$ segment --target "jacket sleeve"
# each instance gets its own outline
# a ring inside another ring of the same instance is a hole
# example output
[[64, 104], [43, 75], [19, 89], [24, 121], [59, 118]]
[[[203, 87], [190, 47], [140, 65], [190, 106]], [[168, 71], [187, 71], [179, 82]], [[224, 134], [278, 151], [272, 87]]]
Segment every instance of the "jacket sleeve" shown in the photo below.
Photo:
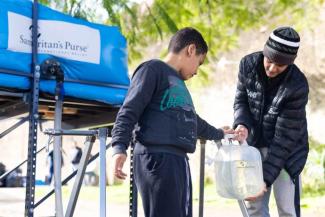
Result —
[[134, 129], [135, 125], [138, 121], [144, 110], [149, 103], [155, 90], [157, 83], [157, 73], [153, 70], [147, 65], [142, 65], [137, 69], [135, 74], [131, 82], [127, 95], [123, 104], [118, 113], [112, 132], [112, 139], [111, 143], [113, 148], [113, 155], [119, 153], [126, 153], [126, 150], [128, 147], [132, 137], [132, 133]]
[[305, 108], [308, 101], [308, 84], [303, 86], [293, 92], [292, 96], [287, 99], [282, 108], [276, 121], [275, 128], [275, 133], [271, 144], [269, 149], [267, 157], [263, 163], [263, 172], [264, 180], [267, 185], [268, 186], [272, 185], [274, 181], [279, 174], [285, 163], [287, 159], [295, 147], [299, 138], [300, 140], [301, 130], [304, 130], [304, 125], [306, 121], [306, 110]]
[[219, 140], [223, 138], [224, 137], [224, 133], [222, 129], [218, 129], [214, 127], [209, 124], [204, 120], [197, 115], [197, 132], [198, 138], [202, 139], [211, 140]]
[[240, 124], [246, 126], [248, 130], [250, 130], [252, 125], [251, 114], [248, 103], [248, 99], [246, 87], [245, 83], [245, 79], [247, 79], [245, 75], [245, 62], [243, 58], [240, 63], [237, 86], [234, 103], [234, 121], [233, 128], [235, 128]]

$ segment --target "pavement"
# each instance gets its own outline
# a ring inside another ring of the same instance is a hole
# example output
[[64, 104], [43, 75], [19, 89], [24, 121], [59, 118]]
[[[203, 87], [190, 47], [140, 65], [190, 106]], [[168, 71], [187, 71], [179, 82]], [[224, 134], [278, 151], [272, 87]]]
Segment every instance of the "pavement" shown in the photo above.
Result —
[[[19, 217], [24, 216], [25, 190], [24, 188], [0, 188], [0, 217]], [[237, 202], [229, 203], [213, 203], [212, 205], [207, 202], [204, 208], [204, 217], [241, 217], [242, 215]], [[79, 199], [73, 216], [82, 217], [88, 217], [99, 216], [99, 200], [95, 200]], [[118, 217], [129, 216], [128, 203], [107, 203], [106, 212], [106, 216]], [[54, 213], [55, 205], [53, 196], [52, 196], [34, 210], [34, 217], [46, 217], [55, 216]], [[302, 217], [320, 217], [324, 216], [325, 207], [324, 209], [325, 196], [316, 207], [302, 208]], [[195, 201], [193, 211], [193, 216], [198, 216], [198, 205]], [[142, 207], [138, 207], [138, 217], [144, 217]], [[271, 207], [271, 216], [277, 216], [276, 209]], [[68, 199], [63, 201], [65, 210], [68, 203]], [[35, 199], [38, 201], [39, 197]]]

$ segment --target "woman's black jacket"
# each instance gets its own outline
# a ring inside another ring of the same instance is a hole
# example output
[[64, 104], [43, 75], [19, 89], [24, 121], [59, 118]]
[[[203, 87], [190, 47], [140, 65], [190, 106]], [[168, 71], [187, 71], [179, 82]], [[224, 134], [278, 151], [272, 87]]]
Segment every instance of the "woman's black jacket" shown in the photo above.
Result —
[[306, 107], [309, 89], [307, 79], [297, 66], [293, 64], [288, 66], [284, 77], [279, 85], [277, 90], [267, 104], [265, 98], [265, 82], [263, 82], [263, 73], [265, 73], [263, 62], [264, 57], [261, 51], [246, 56], [241, 60], [234, 106], [234, 128], [239, 124], [245, 125], [249, 130], [248, 144], [258, 148], [263, 147], [268, 147], [268, 153], [267, 157], [263, 163], [263, 172], [264, 180], [269, 187], [272, 184], [283, 168], [287, 171], [293, 181], [299, 176], [306, 162], [309, 149], [306, 115]]

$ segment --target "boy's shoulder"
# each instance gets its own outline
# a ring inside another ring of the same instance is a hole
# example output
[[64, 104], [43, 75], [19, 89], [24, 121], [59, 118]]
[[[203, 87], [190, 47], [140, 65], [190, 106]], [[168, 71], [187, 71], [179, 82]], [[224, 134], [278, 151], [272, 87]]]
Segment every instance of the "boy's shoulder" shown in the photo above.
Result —
[[146, 61], [141, 64], [140, 66], [144, 66], [154, 68], [159, 68], [163, 66], [166, 66], [166, 63], [161, 60], [157, 59], [153, 59]]
[[152, 59], [147, 61], [146, 61], [142, 63], [138, 66], [134, 72], [133, 76], [132, 77], [134, 77], [134, 75], [140, 71], [144, 70], [145, 71], [150, 71], [150, 74], [157, 74], [157, 75], [165, 71], [166, 68], [167, 70], [168, 65], [164, 62], [162, 60], [156, 59]]
[[263, 52], [261, 51], [256, 51], [258, 52], [254, 52], [244, 56], [242, 59], [242, 61], [249, 62], [256, 62], [260, 60], [261, 59], [263, 59], [264, 55], [263, 57]]

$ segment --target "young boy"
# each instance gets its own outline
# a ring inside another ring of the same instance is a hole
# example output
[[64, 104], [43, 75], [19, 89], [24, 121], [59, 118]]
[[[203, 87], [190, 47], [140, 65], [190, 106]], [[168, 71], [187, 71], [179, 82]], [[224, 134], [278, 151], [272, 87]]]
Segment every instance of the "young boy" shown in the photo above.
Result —
[[164, 61], [158, 60], [152, 60], [142, 63], [136, 70], [132, 80], [131, 85], [124, 103], [119, 112], [112, 133], [112, 142], [115, 167], [115, 176], [121, 179], [125, 179], [126, 175], [122, 170], [126, 157], [126, 151], [132, 136], [133, 128], [137, 125], [135, 132], [134, 165], [134, 174], [135, 182], [142, 198], [145, 217], [192, 217], [192, 187], [187, 154], [195, 152], [196, 142], [198, 137], [210, 140], [218, 140], [224, 137], [224, 133], [231, 133], [232, 130], [216, 129], [197, 115], [189, 92], [184, 82], [196, 75], [198, 67], [204, 62], [208, 49], [206, 42], [198, 31], [192, 28], [185, 28], [178, 31], [171, 39], [168, 49], [168, 54]]

